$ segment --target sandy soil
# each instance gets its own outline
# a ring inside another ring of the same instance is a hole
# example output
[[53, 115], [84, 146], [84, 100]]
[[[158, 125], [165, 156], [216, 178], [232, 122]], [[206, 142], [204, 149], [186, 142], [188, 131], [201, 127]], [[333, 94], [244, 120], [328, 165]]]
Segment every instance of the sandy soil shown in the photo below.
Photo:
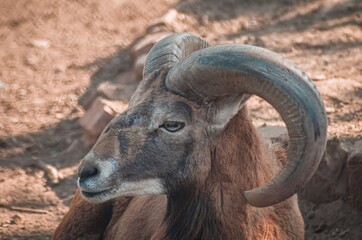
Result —
[[[174, 0], [143, 1], [139, 0], [75, 1], [64, 0], [56, 1], [16, 1], [2, 0], [0, 6], [0, 239], [50, 239], [53, 231], [67, 210], [76, 187], [75, 171], [79, 161], [89, 150], [82, 141], [82, 133], [78, 120], [85, 112], [77, 103], [83, 94], [103, 81], [111, 81], [130, 67], [129, 49], [137, 40], [148, 32], [163, 29], [171, 31], [191, 31], [201, 35], [213, 43], [245, 43], [265, 47], [282, 54], [291, 59], [307, 72], [315, 82], [325, 101], [329, 119], [329, 134], [350, 144], [362, 138], [362, 2], [357, 0], [269, 0], [229, 0], [225, 1], [209, 0], [178, 1]], [[362, 214], [354, 211], [341, 199], [330, 203], [318, 204], [302, 200], [301, 204], [306, 223], [306, 239], [362, 239]], [[280, 121], [269, 106], [255, 97], [249, 104], [256, 125], [280, 125]], [[33, 166], [36, 158], [56, 167], [64, 178], [59, 184], [52, 184], [43, 171]], [[163, 25], [154, 23], [167, 13]], [[266, 110], [260, 111], [263, 106]]]

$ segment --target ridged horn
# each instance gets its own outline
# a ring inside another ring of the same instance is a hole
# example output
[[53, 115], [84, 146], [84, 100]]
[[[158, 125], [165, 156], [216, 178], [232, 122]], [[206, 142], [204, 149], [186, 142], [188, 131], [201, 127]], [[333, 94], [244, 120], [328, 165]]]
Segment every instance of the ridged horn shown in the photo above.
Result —
[[143, 75], [144, 79], [150, 74], [157, 70], [162, 69], [167, 69], [172, 67], [182, 59], [194, 52], [204, 48], [209, 47], [209, 44], [202, 38], [196, 35], [189, 33], [180, 33], [165, 37], [153, 46], [148, 55], [146, 59]]
[[169, 90], [192, 100], [211, 101], [221, 97], [236, 94], [255, 94], [270, 103], [279, 113], [286, 125], [289, 137], [289, 142], [287, 155], [288, 159], [283, 169], [269, 182], [259, 187], [244, 192], [247, 201], [252, 205], [258, 207], [264, 207], [276, 204], [290, 197], [300, 190], [311, 177], [318, 167], [326, 145], [327, 120], [324, 105], [319, 94], [311, 80], [293, 64], [280, 55], [262, 48], [246, 45], [235, 45], [231, 44], [211, 47], [200, 50], [183, 59], [169, 71], [166, 80], [166, 85]]
[[148, 89], [150, 85], [156, 78], [151, 75], [161, 69], [167, 71], [176, 64], [182, 59], [194, 52], [204, 48], [209, 47], [209, 44], [202, 38], [196, 35], [189, 33], [178, 33], [166, 37], [162, 39], [153, 46], [150, 51], [146, 58], [145, 65], [143, 71], [143, 79], [132, 96], [129, 104], [132, 105], [137, 102], [141, 99], [144, 92]]

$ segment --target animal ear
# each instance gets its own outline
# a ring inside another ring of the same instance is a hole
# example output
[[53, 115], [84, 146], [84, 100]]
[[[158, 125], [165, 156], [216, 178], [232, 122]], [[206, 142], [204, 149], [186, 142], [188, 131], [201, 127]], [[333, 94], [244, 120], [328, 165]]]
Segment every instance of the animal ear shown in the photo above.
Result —
[[211, 132], [216, 133], [223, 131], [229, 122], [244, 106], [246, 102], [250, 97], [252, 95], [246, 94], [235, 94], [232, 95], [221, 97], [209, 103], [209, 119], [211, 124], [210, 128]]

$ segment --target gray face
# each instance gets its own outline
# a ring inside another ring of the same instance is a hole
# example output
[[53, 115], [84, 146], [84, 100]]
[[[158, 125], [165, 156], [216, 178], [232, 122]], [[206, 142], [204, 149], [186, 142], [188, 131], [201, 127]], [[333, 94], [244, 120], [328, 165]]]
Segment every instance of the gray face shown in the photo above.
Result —
[[[201, 159], [199, 153], [206, 152], [205, 147], [209, 144], [205, 140], [204, 121], [202, 117], [203, 112], [196, 104], [159, 88], [162, 87], [153, 87], [143, 94], [141, 100], [133, 100], [125, 112], [111, 121], [102, 134], [93, 148], [83, 160], [78, 170], [78, 184], [84, 197], [93, 202], [102, 202], [118, 196], [130, 196], [148, 194], [158, 194], [175, 192], [183, 185], [190, 184], [204, 172], [208, 165], [204, 163], [208, 158], [204, 155]], [[195, 146], [195, 142], [202, 143]]]

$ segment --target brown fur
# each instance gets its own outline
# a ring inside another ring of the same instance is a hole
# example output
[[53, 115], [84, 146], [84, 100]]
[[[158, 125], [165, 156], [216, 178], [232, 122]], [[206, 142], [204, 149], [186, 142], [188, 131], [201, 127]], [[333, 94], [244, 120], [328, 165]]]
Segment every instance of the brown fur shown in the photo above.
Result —
[[304, 239], [304, 224], [298, 207], [296, 195], [272, 207], [258, 208], [253, 207], [246, 202], [243, 192], [261, 185], [268, 181], [280, 170], [286, 159], [284, 151], [279, 148], [264, 146], [259, 139], [245, 109], [242, 109], [231, 121], [223, 132], [211, 143], [210, 150], [211, 165], [204, 182], [197, 184], [192, 184], [171, 196], [146, 196], [130, 198], [119, 198], [112, 201], [97, 205], [93, 205], [80, 198], [79, 193], [77, 193], [69, 211], [55, 232], [54, 239], [78, 239], [84, 237], [84, 239], [150, 239], [154, 240], [163, 239], [259, 239], [277, 240], [290, 239]]

